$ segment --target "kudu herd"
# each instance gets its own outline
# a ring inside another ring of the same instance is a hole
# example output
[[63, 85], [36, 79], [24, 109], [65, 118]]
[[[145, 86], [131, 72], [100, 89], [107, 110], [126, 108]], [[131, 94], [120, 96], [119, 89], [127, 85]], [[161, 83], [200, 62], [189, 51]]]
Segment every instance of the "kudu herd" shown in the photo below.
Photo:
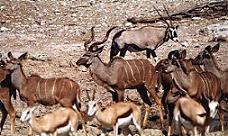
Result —
[[[173, 132], [172, 123], [177, 127], [176, 132], [180, 135], [190, 135], [192, 132], [195, 136], [200, 133], [203, 135], [210, 130], [210, 125], [218, 112], [221, 125], [221, 130], [224, 131], [224, 108], [221, 102], [227, 101], [228, 95], [228, 74], [227, 70], [221, 70], [218, 65], [214, 53], [218, 52], [220, 45], [216, 44], [214, 47], [208, 46], [194, 58], [186, 58], [187, 54], [187, 50], [176, 50], [170, 51], [167, 57], [157, 62], [157, 57], [155, 50], [165, 42], [169, 40], [177, 41], [177, 33], [167, 9], [164, 7], [166, 13], [170, 20], [169, 24], [154, 6], [155, 10], [161, 18], [167, 24], [167, 28], [161, 28], [149, 26], [142, 27], [134, 30], [119, 30], [114, 34], [110, 51], [110, 61], [105, 63], [100, 56], [104, 49], [104, 44], [108, 39], [110, 34], [116, 27], [111, 27], [106, 33], [105, 37], [100, 41], [95, 41], [94, 27], [91, 28], [91, 38], [84, 42], [85, 52], [75, 63], [79, 66], [84, 66], [88, 68], [91, 76], [95, 82], [103, 87], [111, 93], [114, 102], [105, 107], [101, 107], [101, 98], [95, 99], [95, 94], [97, 90], [93, 90], [93, 97], [89, 98], [89, 93], [86, 91], [89, 101], [86, 101], [87, 111], [85, 112], [81, 110], [81, 91], [79, 85], [74, 81], [66, 77], [60, 78], [43, 78], [37, 75], [26, 76], [23, 70], [23, 62], [30, 58], [27, 53], [25, 53], [16, 58], [9, 51], [6, 59], [1, 58], [0, 77], [0, 106], [2, 113], [2, 117], [0, 126], [1, 132], [8, 113], [9, 114], [11, 125], [11, 133], [15, 133], [15, 125], [16, 111], [11, 102], [11, 96], [16, 97], [16, 90], [21, 100], [27, 103], [27, 109], [22, 112], [21, 122], [29, 122], [30, 127], [28, 135], [32, 135], [32, 130], [42, 135], [50, 134], [55, 135], [77, 130], [78, 123], [81, 122], [84, 130], [84, 135], [87, 135], [86, 126], [90, 116], [95, 117], [102, 126], [102, 128], [113, 128], [115, 136], [117, 136], [119, 127], [127, 128], [130, 124], [134, 124], [140, 135], [143, 135], [142, 127], [146, 127], [150, 109], [153, 101], [156, 103], [160, 116], [161, 127], [164, 128], [164, 116], [168, 115], [168, 128], [167, 135], [170, 136]], [[47, 106], [59, 104], [63, 107], [40, 117], [35, 117], [33, 114], [36, 102]], [[152, 55], [155, 59], [158, 65], [154, 66], [146, 59], [123, 59], [127, 51], [139, 51], [146, 50], [147, 59]], [[133, 101], [127, 103], [124, 96], [126, 89], [136, 89], [140, 96], [146, 106], [141, 106]], [[161, 91], [161, 86], [164, 91], [162, 97], [158, 95]], [[121, 57], [115, 56], [120, 52]], [[144, 119], [141, 118], [144, 113]]]

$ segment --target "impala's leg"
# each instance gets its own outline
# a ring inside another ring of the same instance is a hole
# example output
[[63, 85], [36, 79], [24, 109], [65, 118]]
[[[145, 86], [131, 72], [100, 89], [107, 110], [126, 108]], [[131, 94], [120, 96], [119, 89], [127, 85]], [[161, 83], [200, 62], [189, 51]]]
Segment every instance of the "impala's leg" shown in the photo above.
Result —
[[116, 136], [118, 136], [118, 123], [117, 123], [113, 126], [114, 134]]

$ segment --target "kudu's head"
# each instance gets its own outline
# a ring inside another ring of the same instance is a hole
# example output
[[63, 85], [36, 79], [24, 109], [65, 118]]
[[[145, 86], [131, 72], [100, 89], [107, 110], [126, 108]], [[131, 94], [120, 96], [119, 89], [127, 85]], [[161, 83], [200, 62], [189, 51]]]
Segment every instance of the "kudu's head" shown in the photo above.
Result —
[[7, 70], [12, 72], [19, 67], [20, 67], [21, 63], [21, 61], [27, 59], [28, 55], [28, 54], [27, 52], [21, 55], [17, 58], [14, 57], [11, 52], [8, 52], [8, 60], [1, 60], [3, 64], [3, 69]]
[[158, 63], [159, 65], [160, 66], [155, 66], [159, 69], [167, 73], [170, 73], [175, 71], [182, 66], [181, 62], [184, 58], [185, 60], [186, 54], [186, 50], [173, 50], [175, 51], [171, 51], [168, 55], [168, 58], [162, 60]]
[[154, 6], [154, 8], [157, 12], [163, 21], [167, 24], [166, 37], [167, 40], [170, 39], [176, 42], [178, 41], [178, 39], [177, 30], [179, 26], [177, 25], [178, 26], [174, 26], [172, 22], [172, 18], [169, 14], [168, 11], [164, 5], [163, 6], [168, 17], [170, 21], [170, 23], [168, 22], [167, 21], [160, 13]]
[[87, 107], [87, 111], [88, 109], [87, 114], [88, 116], [92, 116], [95, 115], [96, 112], [99, 108], [101, 104], [102, 103], [99, 103], [100, 98], [99, 100], [95, 100], [95, 91], [93, 91], [93, 95], [91, 99], [87, 90], [86, 92], [88, 100], [89, 99]]
[[214, 58], [213, 53], [217, 52], [219, 49], [220, 45], [219, 43], [217, 44], [213, 47], [210, 46], [210, 45], [205, 48], [204, 50], [199, 53], [193, 61], [193, 64], [198, 65], [203, 65], [209, 63], [211, 60], [212, 62]]
[[84, 65], [85, 67], [89, 67], [93, 62], [95, 57], [99, 57], [98, 56], [103, 50], [104, 46], [103, 46], [99, 48], [97, 47], [99, 46], [93, 46], [89, 47], [89, 48], [84, 55], [81, 56], [76, 63], [78, 65]]
[[116, 26], [115, 26], [111, 28], [107, 31], [105, 36], [103, 40], [101, 41], [96, 41], [92, 42], [94, 39], [94, 27], [91, 28], [91, 37], [88, 41], [84, 42], [86, 43], [84, 44], [86, 53], [80, 57], [76, 63], [78, 65], [83, 65], [87, 67], [88, 67], [92, 64], [95, 57], [99, 57], [98, 56], [103, 50], [104, 46], [98, 47], [98, 45], [100, 45], [107, 41], [109, 35], [112, 30], [116, 28]]

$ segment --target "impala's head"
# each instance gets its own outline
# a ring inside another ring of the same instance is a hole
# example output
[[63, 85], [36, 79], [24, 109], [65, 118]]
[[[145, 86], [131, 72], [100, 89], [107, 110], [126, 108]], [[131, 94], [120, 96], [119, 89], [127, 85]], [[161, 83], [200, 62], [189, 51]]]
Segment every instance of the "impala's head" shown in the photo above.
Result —
[[95, 57], [99, 57], [97, 56], [103, 51], [103, 47], [105, 46], [103, 46], [99, 48], [96, 46], [91, 46], [85, 54], [80, 57], [76, 63], [78, 65], [83, 65], [87, 67], [89, 67], [93, 62]]
[[217, 44], [213, 47], [210, 46], [210, 45], [206, 47], [203, 51], [200, 52], [193, 61], [193, 64], [199, 65], [203, 65], [206, 64], [214, 59], [213, 54], [214, 53], [216, 53], [219, 49], [220, 45], [219, 43]]
[[30, 120], [32, 116], [33, 112], [35, 109], [35, 107], [29, 107], [27, 108], [23, 111], [22, 112], [20, 119], [21, 122], [25, 122]]
[[93, 95], [91, 99], [87, 90], [86, 92], [87, 96], [87, 97], [89, 101], [88, 100], [87, 109], [87, 115], [90, 116], [96, 115], [95, 114], [99, 108], [100, 106], [99, 100], [95, 100], [95, 91], [93, 91]]
[[5, 64], [3, 64], [3, 69], [11, 71], [13, 71], [18, 68], [21, 64], [20, 64], [22, 60], [23, 60], [27, 59], [28, 53], [27, 52], [21, 55], [17, 58], [14, 57], [11, 52], [8, 52], [8, 60], [3, 60], [1, 61]]

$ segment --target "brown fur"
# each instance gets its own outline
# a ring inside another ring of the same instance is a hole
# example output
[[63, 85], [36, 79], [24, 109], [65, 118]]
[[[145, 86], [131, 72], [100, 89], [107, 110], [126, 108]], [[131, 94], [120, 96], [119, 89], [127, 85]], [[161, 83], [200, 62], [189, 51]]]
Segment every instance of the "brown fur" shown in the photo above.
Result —
[[[188, 135], [189, 131], [193, 131], [193, 135], [197, 135], [197, 128], [201, 128], [204, 130], [202, 133], [206, 132], [205, 131], [205, 128], [208, 126], [211, 120], [209, 116], [204, 108], [200, 103], [189, 97], [185, 96], [186, 97], [180, 97], [175, 104], [174, 112], [174, 116], [176, 123], [177, 130], [182, 136], [186, 130]], [[191, 125], [188, 124], [185, 124], [180, 118], [184, 119], [189, 122]], [[192, 126], [192, 128], [185, 128], [187, 127], [191, 127]], [[184, 130], [183, 132], [182, 130], [182, 126]]]
[[[98, 48], [97, 44], [96, 46], [90, 46], [84, 55], [81, 57], [79, 59], [76, 63], [78, 65], [83, 65], [87, 67], [89, 67], [91, 75], [94, 81], [98, 84], [102, 86], [113, 93], [113, 97], [115, 101], [123, 101], [124, 97], [124, 90], [128, 88], [130, 89], [135, 88], [137, 88], [140, 94], [144, 101], [145, 102], [149, 105], [151, 105], [151, 103], [148, 97], [146, 92], [142, 88], [142, 86], [146, 88], [150, 94], [151, 98], [153, 98], [158, 106], [160, 113], [160, 117], [163, 127], [163, 112], [161, 106], [161, 102], [159, 98], [156, 93], [157, 93], [157, 89], [159, 84], [157, 82], [158, 78], [158, 74], [157, 74], [153, 65], [147, 60], [124, 60], [123, 58], [117, 57], [116, 57], [111, 61], [107, 64], [102, 62], [103, 61], [99, 58], [99, 54], [103, 51], [103, 47]], [[148, 112], [146, 112], [143, 125], [145, 126]], [[117, 98], [114, 97], [117, 95]]]
[[1, 107], [0, 109], [2, 113], [1, 125], [0, 127], [1, 131], [0, 132], [2, 131], [5, 120], [6, 120], [7, 114], [9, 114], [10, 118], [11, 125], [10, 129], [11, 127], [11, 133], [12, 135], [15, 131], [15, 124], [16, 112], [11, 102], [11, 99], [10, 92], [9, 88], [3, 87], [5, 88], [0, 88], [0, 107]]
[[[30, 110], [30, 114], [27, 114], [27, 116], [31, 116], [29, 120], [26, 121], [28, 121], [30, 126], [33, 130], [34, 131], [40, 134], [43, 133], [47, 133], [54, 134], [58, 133], [56, 131], [57, 129], [62, 127], [67, 126], [68, 123], [71, 123], [71, 128], [75, 129], [72, 131], [76, 131], [78, 127], [79, 121], [82, 122], [84, 131], [84, 134], [87, 135], [85, 128], [85, 123], [82, 118], [80, 113], [79, 112], [74, 110], [71, 108], [61, 108], [57, 110], [40, 117], [34, 117], [34, 116], [31, 110], [33, 109], [28, 109]], [[23, 114], [22, 112], [22, 118], [23, 116], [24, 112]], [[21, 119], [22, 121], [24, 120], [22, 119]], [[71, 131], [70, 129], [69, 131]]]

